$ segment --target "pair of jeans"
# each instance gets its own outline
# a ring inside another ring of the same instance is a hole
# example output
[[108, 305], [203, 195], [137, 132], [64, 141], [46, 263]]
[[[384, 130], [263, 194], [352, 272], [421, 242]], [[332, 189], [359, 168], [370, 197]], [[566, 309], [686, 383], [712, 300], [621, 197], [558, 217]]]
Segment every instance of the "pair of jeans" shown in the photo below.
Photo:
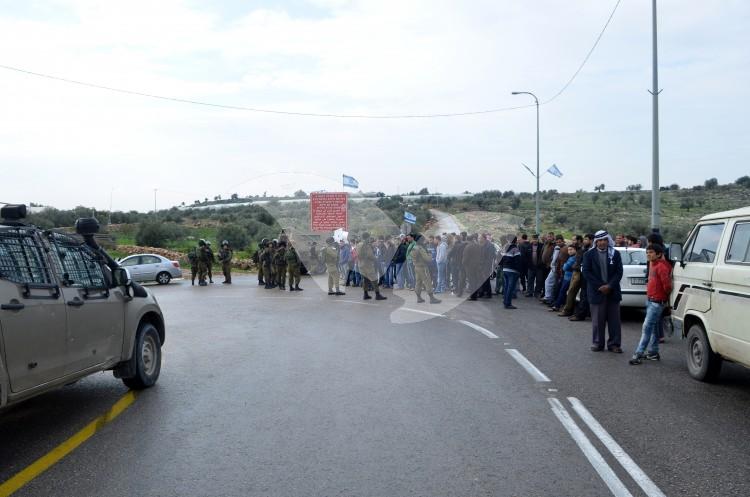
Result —
[[404, 287], [404, 273], [403, 269], [404, 263], [393, 263], [393, 278], [392, 280], [394, 284], [398, 286], [398, 288], [403, 289]]
[[520, 275], [516, 272], [507, 271], [503, 271], [504, 286], [503, 299], [504, 306], [507, 308], [512, 305], [512, 299], [515, 293], [517, 283]]
[[571, 280], [563, 280], [563, 281], [558, 292], [558, 294], [554, 303], [554, 307], [558, 308], [562, 308], [566, 301], [567, 295], [568, 290], [571, 282]]
[[447, 278], [447, 262], [437, 262], [437, 269], [438, 272], [437, 277], [437, 292], [444, 292], [446, 288]]
[[644, 320], [640, 342], [635, 352], [636, 356], [644, 353], [648, 346], [649, 352], [653, 354], [658, 353], [659, 349], [659, 344], [658, 327], [661, 321], [664, 307], [662, 303], [647, 301], [646, 306], [646, 316]]
[[534, 266], [527, 269], [527, 281], [526, 296], [533, 296], [535, 292], [536, 283], [537, 275], [537, 270]]

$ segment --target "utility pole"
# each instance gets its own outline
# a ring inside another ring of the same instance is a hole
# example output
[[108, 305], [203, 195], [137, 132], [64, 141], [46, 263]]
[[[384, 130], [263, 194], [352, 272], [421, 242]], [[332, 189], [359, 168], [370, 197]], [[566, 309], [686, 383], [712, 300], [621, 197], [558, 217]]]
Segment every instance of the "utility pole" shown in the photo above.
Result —
[[156, 219], [157, 215], [157, 190], [158, 189], [154, 188], [154, 216]]
[[511, 95], [517, 95], [524, 94], [532, 96], [534, 98], [536, 106], [536, 153], [537, 157], [536, 172], [536, 181], [535, 204], [535, 233], [540, 235], [540, 161], [539, 152], [540, 148], [539, 141], [539, 102], [537, 96], [530, 92], [522, 92], [514, 91]]
[[660, 213], [660, 193], [659, 170], [659, 134], [658, 111], [658, 98], [660, 91], [658, 87], [658, 69], [657, 46], [657, 19], [656, 0], [652, 0], [653, 61], [653, 88], [650, 92], [652, 96], [653, 119], [652, 130], [652, 204], [651, 223], [653, 233], [659, 233], [661, 224]]

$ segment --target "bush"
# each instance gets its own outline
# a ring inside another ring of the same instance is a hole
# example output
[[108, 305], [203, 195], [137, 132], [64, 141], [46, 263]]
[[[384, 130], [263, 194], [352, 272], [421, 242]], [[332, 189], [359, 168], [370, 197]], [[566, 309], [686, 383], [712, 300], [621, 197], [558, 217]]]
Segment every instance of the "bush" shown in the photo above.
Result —
[[[235, 250], [243, 250], [247, 248], [251, 241], [251, 237], [247, 229], [237, 224], [224, 224], [217, 229], [216, 236], [217, 240], [220, 244], [224, 240], [229, 241], [231, 247]], [[263, 224], [259, 223], [257, 224], [261, 225]]]
[[750, 176], [746, 175], [737, 179], [735, 182], [736, 185], [741, 186], [746, 188], [750, 188]]
[[149, 220], [140, 223], [138, 230], [135, 237], [136, 244], [142, 246], [157, 247], [161, 248], [165, 247], [170, 240], [176, 240], [184, 236], [184, 231], [180, 226], [173, 223], [165, 223], [153, 220]]
[[718, 182], [717, 178], [713, 178], [706, 180], [704, 183], [704, 187], [707, 189], [712, 189], [718, 186]]

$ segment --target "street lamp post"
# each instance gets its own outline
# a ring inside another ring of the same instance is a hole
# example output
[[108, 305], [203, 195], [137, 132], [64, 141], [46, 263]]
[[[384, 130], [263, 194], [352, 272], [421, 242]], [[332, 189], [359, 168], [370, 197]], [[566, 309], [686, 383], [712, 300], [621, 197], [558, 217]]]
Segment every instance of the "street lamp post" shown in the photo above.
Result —
[[657, 234], [660, 230], [661, 223], [660, 212], [660, 192], [659, 169], [659, 133], [658, 110], [658, 98], [660, 91], [658, 88], [658, 70], [657, 47], [657, 21], [656, 0], [652, 0], [652, 41], [653, 47], [652, 51], [653, 65], [653, 88], [650, 92], [652, 95], [652, 110], [653, 114], [652, 133], [652, 212], [651, 217], [652, 231]]
[[539, 145], [539, 102], [537, 96], [530, 92], [512, 92], [512, 95], [516, 95], [525, 94], [530, 95], [534, 98], [536, 106], [536, 115], [537, 119], [536, 132], [537, 153], [536, 176], [535, 211], [535, 230], [536, 234], [540, 234], [540, 168]]

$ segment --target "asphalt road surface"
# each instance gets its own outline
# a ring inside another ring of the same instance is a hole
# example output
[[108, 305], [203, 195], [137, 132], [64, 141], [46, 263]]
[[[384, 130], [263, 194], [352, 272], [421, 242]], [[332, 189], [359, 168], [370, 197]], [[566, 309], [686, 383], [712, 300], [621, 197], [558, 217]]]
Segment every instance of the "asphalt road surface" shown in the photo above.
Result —
[[[302, 279], [303, 293], [259, 289], [254, 277], [236, 276], [234, 284], [201, 288], [180, 280], [165, 287], [153, 287], [166, 316], [167, 335], [161, 379], [155, 387], [140, 394], [132, 405], [74, 451], [13, 494], [20, 496], [552, 496], [749, 496], [750, 488], [750, 371], [727, 364], [717, 385], [695, 382], [685, 372], [682, 340], [671, 337], [662, 348], [662, 361], [634, 367], [626, 362], [640, 334], [640, 312], [625, 312], [623, 354], [589, 352], [590, 322], [572, 324], [530, 299], [521, 298], [515, 311], [504, 310], [498, 299], [462, 303], [447, 296], [443, 305], [416, 304], [413, 291], [387, 292], [388, 301], [364, 303], [359, 289], [349, 289], [345, 297], [328, 297], [310, 277]], [[20, 472], [112, 407], [128, 390], [107, 372], [21, 404], [0, 414], [0, 483]]]

